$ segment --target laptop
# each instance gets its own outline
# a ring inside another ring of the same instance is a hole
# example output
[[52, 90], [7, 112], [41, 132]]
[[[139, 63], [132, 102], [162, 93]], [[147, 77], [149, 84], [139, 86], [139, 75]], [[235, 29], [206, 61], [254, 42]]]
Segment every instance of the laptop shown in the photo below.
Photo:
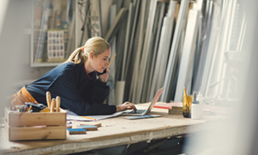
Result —
[[149, 113], [150, 113], [153, 108], [155, 104], [158, 100], [162, 93], [164, 89], [164, 87], [162, 88], [160, 88], [157, 92], [151, 103], [148, 107], [147, 109], [137, 109], [137, 112], [134, 112], [134, 110], [128, 111], [123, 112], [122, 115], [127, 115], [140, 116], [145, 115]]

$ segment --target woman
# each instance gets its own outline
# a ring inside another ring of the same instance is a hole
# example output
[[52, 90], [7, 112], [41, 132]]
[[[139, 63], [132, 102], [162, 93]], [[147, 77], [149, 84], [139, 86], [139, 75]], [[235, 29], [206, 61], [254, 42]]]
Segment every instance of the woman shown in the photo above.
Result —
[[129, 109], [133, 109], [136, 111], [134, 104], [127, 102], [123, 104], [118, 106], [103, 104], [104, 100], [108, 97], [109, 93], [109, 88], [106, 84], [108, 78], [109, 72], [108, 65], [109, 67], [109, 61], [111, 50], [109, 43], [101, 37], [93, 37], [87, 41], [83, 47], [75, 50], [70, 56], [66, 62], [58, 66], [51, 70], [34, 82], [22, 88], [14, 97], [12, 104], [24, 104], [24, 102], [31, 102], [42, 103], [47, 105], [46, 96], [46, 92], [49, 91], [52, 97], [60, 96], [61, 100], [61, 108], [67, 109], [74, 112], [79, 115], [95, 115], [99, 114], [101, 115], [108, 114]]

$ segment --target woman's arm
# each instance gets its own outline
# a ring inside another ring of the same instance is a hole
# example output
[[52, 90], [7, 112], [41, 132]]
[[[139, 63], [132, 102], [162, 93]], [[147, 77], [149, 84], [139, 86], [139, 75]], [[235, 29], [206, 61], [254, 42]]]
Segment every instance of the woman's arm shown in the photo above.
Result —
[[109, 92], [110, 91], [109, 86], [106, 85], [107, 80], [109, 75], [110, 70], [107, 68], [104, 72], [104, 73], [99, 75], [99, 79], [97, 79], [95, 84], [92, 90], [92, 96], [91, 94], [92, 102], [92, 103], [96, 103], [103, 104], [104, 100], [106, 100], [108, 98]]
[[116, 108], [116, 110], [117, 112], [126, 110], [131, 109], [133, 109], [136, 113], [137, 110], [134, 104], [129, 102], [126, 102], [121, 105], [118, 105]]

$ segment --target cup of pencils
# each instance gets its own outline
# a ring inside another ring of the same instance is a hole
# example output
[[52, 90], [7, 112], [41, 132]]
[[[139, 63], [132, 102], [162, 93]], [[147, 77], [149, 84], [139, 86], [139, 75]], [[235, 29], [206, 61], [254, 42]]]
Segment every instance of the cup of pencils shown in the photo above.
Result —
[[193, 95], [187, 95], [185, 88], [184, 88], [183, 103], [183, 116], [186, 118], [191, 118], [191, 106], [193, 99]]

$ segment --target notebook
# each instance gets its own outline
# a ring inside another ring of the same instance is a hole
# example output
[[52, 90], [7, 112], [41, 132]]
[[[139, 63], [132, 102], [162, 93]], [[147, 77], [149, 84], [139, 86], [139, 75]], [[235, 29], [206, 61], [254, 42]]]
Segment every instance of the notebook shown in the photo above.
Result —
[[155, 104], [158, 100], [162, 93], [164, 89], [164, 87], [162, 88], [160, 88], [157, 92], [151, 103], [147, 109], [137, 109], [137, 110], [136, 114], [133, 110], [129, 111], [126, 111], [121, 114], [123, 115], [131, 115], [138, 116], [145, 115], [149, 113], [150, 113], [153, 108]]

